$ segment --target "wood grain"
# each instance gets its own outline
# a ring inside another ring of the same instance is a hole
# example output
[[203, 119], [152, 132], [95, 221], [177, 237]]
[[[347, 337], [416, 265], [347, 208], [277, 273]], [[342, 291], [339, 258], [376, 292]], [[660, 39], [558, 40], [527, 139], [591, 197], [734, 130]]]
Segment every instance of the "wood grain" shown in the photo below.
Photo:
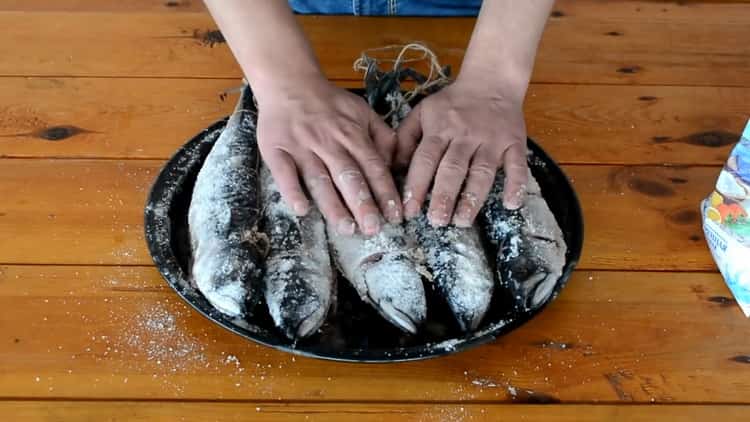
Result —
[[[147, 193], [162, 164], [157, 161], [6, 159], [0, 161], [0, 231], [0, 263], [47, 264], [152, 264], [143, 236], [142, 219]], [[583, 206], [586, 229], [583, 257], [580, 267], [585, 269], [700, 270], [715, 271], [715, 266], [703, 240], [698, 203], [712, 191], [719, 168], [691, 167], [606, 166], [585, 166], [571, 165], [563, 167], [573, 181]]]
[[[236, 99], [235, 94], [220, 100], [221, 92], [240, 84], [234, 80], [213, 80], [90, 78], [0, 78], [0, 117], [0, 156], [13, 157], [147, 158], [167, 159], [185, 142], [214, 121], [230, 113]], [[635, 164], [679, 164], [722, 165], [747, 120], [747, 100], [750, 96], [750, 89], [738, 88], [639, 86], [584, 86], [536, 84], [531, 86], [526, 103], [526, 117], [529, 134], [543, 145], [560, 163]], [[60, 127], [76, 127], [78, 132], [69, 131], [52, 138], [50, 131]], [[361, 82], [343, 81], [341, 86], [362, 87]]]
[[746, 403], [750, 391], [746, 371], [750, 340], [745, 334], [747, 322], [718, 274], [603, 272], [577, 272], [557, 300], [534, 320], [493, 343], [439, 359], [401, 364], [346, 364], [296, 357], [251, 343], [214, 325], [182, 302], [151, 267], [5, 266], [0, 267], [0, 326], [0, 398], [218, 399], [331, 401], [487, 401], [510, 402]]
[[202, 422], [208, 420], [233, 421], [244, 421], [250, 418], [255, 421], [282, 421], [303, 419], [307, 421], [349, 421], [355, 418], [359, 421], [471, 421], [524, 420], [558, 422], [627, 421], [634, 422], [647, 422], [658, 420], [703, 422], [720, 413], [725, 421], [745, 421], [747, 407], [726, 405], [718, 406], [684, 405], [652, 406], [572, 405], [506, 405], [490, 404], [472, 405], [440, 404], [436, 405], [414, 404], [339, 404], [332, 403], [304, 404], [250, 403], [101, 402], [31, 401], [0, 401], [0, 412], [17, 422], [73, 419], [78, 420], [107, 420], [116, 416], [118, 421], [173, 420]]
[[[670, 19], [681, 18], [698, 14], [713, 22], [729, 18], [740, 22], [748, 0], [703, 0], [679, 1], [649, 0], [644, 1], [626, 0], [557, 0], [554, 7], [555, 17], [570, 16], [605, 19], [639, 19], [646, 15], [657, 17], [669, 13]], [[89, 12], [100, 11], [125, 13], [130, 12], [206, 12], [203, 0], [131, 0], [127, 2], [116, 0], [67, 0], [63, 2], [56, 0], [0, 0], [0, 11], [18, 11], [33, 12], [46, 11]], [[722, 8], [714, 8], [718, 3]]]
[[77, 12], [103, 11], [124, 13], [131, 12], [206, 12], [203, 0], [130, 0], [126, 1], [116, 0], [67, 0], [63, 1], [57, 0], [0, 0], [0, 11], [13, 11], [36, 12], [42, 11]]
[[[562, 16], [550, 20], [541, 46], [533, 79], [537, 82], [582, 83], [750, 86], [750, 77], [746, 71], [750, 62], [750, 46], [742, 41], [750, 38], [750, 26], [730, 17], [737, 16], [737, 8], [746, 6], [717, 4], [697, 7], [672, 19], [669, 10], [658, 15], [633, 13], [638, 19], [607, 20], [606, 16], [590, 17]], [[216, 29], [209, 15], [202, 13], [180, 13], [44, 12], [30, 13], [8, 11], [0, 13], [0, 25], [8, 35], [0, 40], [0, 76], [80, 76], [203, 77], [237, 78], [241, 73], [225, 44], [212, 42], [216, 39], [205, 32]], [[300, 21], [322, 59], [323, 69], [331, 79], [359, 80], [360, 76], [352, 70], [351, 65], [363, 49], [421, 39], [434, 47], [443, 61], [457, 69], [474, 23], [472, 18], [404, 18], [394, 19], [341, 17], [300, 17]], [[727, 18], [711, 22], [701, 13], [704, 7], [713, 7], [712, 13]], [[619, 36], [607, 35], [614, 32], [623, 34]], [[16, 47], [22, 41], [24, 49]]]

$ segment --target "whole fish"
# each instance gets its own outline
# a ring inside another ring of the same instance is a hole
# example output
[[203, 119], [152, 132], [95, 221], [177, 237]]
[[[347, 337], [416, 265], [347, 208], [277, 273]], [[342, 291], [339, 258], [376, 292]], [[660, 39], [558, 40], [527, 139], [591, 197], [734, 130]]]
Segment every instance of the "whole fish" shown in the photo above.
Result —
[[[489, 307], [494, 289], [494, 278], [480, 239], [479, 228], [475, 223], [472, 227], [463, 228], [452, 225], [433, 228], [427, 217], [429, 197], [423, 206], [421, 215], [406, 222], [406, 230], [409, 237], [418, 245], [419, 255], [424, 259], [430, 279], [447, 303], [462, 330], [469, 331], [476, 329], [481, 322]], [[393, 126], [397, 126], [411, 111], [409, 104], [403, 103], [391, 117]], [[395, 110], [401, 92], [393, 91], [387, 99]], [[399, 182], [403, 183], [403, 177], [399, 177]]]
[[325, 221], [315, 206], [303, 217], [296, 216], [284, 203], [269, 169], [264, 164], [261, 168], [261, 187], [263, 203], [263, 227], [269, 241], [269, 250], [266, 260], [266, 267], [263, 279], [265, 287], [265, 299], [270, 313], [277, 327], [292, 340], [309, 336], [323, 324], [331, 306], [334, 295], [335, 280], [326, 235]]
[[253, 99], [249, 86], [244, 85], [238, 103], [222, 132], [206, 158], [196, 180], [189, 208], [188, 219], [192, 254], [191, 277], [198, 289], [215, 308], [231, 317], [244, 316], [248, 304], [253, 305], [259, 298], [258, 286], [254, 281], [259, 280], [262, 272], [262, 245], [258, 238], [256, 228], [259, 219], [258, 200], [258, 153], [255, 143], [256, 124], [252, 104]]
[[403, 226], [394, 224], [383, 224], [380, 232], [370, 237], [365, 237], [359, 233], [350, 236], [337, 234], [334, 229], [328, 228], [329, 240], [332, 246], [336, 262], [344, 276], [355, 288], [362, 300], [370, 304], [387, 320], [405, 332], [416, 333], [419, 327], [425, 319], [427, 310], [425, 293], [420, 274], [412, 255], [414, 245], [409, 242]]
[[481, 322], [489, 307], [493, 295], [494, 280], [476, 224], [467, 228], [461, 228], [453, 225], [438, 227], [432, 227], [425, 212], [429, 206], [428, 200], [421, 215], [406, 222], [407, 233], [416, 240], [423, 256], [431, 279], [438, 291], [445, 299], [462, 330], [467, 331], [475, 330]]
[[503, 193], [504, 173], [498, 172], [491, 192], [482, 209], [484, 231], [489, 241], [498, 247], [496, 259], [496, 269], [500, 280], [512, 293], [516, 301], [516, 311], [526, 311], [536, 309], [549, 298], [563, 270], [567, 248], [561, 229], [542, 195], [540, 187], [530, 171], [521, 208], [514, 210], [507, 210], [502, 203]]

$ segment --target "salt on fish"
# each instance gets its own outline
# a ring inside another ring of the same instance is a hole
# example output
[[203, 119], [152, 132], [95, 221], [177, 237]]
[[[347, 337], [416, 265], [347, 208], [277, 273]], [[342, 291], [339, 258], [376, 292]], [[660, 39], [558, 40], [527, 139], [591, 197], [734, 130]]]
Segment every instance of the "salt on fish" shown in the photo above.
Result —
[[504, 172], [500, 171], [496, 176], [493, 187], [481, 211], [483, 219], [482, 229], [489, 241], [498, 247], [496, 259], [496, 270], [503, 285], [509, 288], [516, 301], [516, 310], [521, 311], [533, 310], [544, 304], [551, 294], [563, 271], [567, 249], [560, 227], [542, 195], [540, 186], [530, 171], [521, 207], [516, 210], [508, 210], [503, 205]]
[[340, 235], [333, 228], [328, 227], [328, 235], [335, 261], [346, 279], [352, 284], [362, 300], [371, 305], [388, 321], [403, 331], [414, 334], [426, 318], [427, 308], [424, 286], [416, 263], [412, 255], [415, 246], [408, 240], [403, 225], [385, 223], [378, 234], [368, 237], [358, 233], [351, 235]]
[[463, 228], [452, 225], [437, 227], [433, 227], [428, 220], [425, 210], [429, 208], [429, 201], [427, 201], [420, 215], [408, 221], [406, 225], [408, 235], [415, 239], [423, 257], [432, 282], [447, 303], [462, 330], [471, 331], [477, 328], [488, 310], [494, 290], [494, 278], [487, 259], [477, 226]]
[[[411, 240], [418, 245], [417, 257], [422, 257], [430, 280], [447, 303], [461, 329], [465, 331], [475, 330], [483, 319], [491, 303], [495, 283], [480, 236], [477, 224], [464, 228], [453, 225], [435, 227], [430, 224], [427, 215], [431, 199], [427, 198], [420, 214], [406, 223], [406, 231]], [[412, 110], [404, 103], [393, 117], [396, 124]], [[393, 108], [398, 103], [391, 100]]]
[[248, 85], [244, 85], [238, 102], [226, 125], [204, 161], [195, 183], [188, 214], [188, 220], [192, 253], [191, 278], [198, 289], [213, 306], [225, 315], [232, 317], [243, 316], [251, 305], [259, 300], [259, 286], [255, 281], [260, 279], [263, 247], [256, 230], [260, 215], [258, 207], [258, 152], [255, 142], [256, 127], [252, 94]]
[[326, 227], [323, 217], [317, 208], [313, 207], [305, 216], [299, 217], [287, 207], [267, 166], [262, 165], [260, 178], [263, 204], [263, 228], [269, 242], [269, 248], [263, 280], [265, 288], [264, 293], [269, 312], [276, 326], [288, 337], [293, 340], [306, 337], [317, 331], [326, 319], [334, 297], [335, 280], [326, 235]]

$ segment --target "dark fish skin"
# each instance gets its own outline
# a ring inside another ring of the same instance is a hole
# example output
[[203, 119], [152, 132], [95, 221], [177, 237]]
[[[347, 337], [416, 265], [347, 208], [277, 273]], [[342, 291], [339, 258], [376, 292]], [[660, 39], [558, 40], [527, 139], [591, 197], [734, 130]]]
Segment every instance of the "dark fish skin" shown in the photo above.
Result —
[[516, 301], [515, 310], [519, 312], [534, 310], [543, 304], [550, 296], [562, 272], [565, 262], [566, 245], [560, 228], [542, 195], [538, 184], [529, 171], [529, 180], [521, 208], [514, 210], [507, 210], [502, 204], [504, 177], [503, 172], [498, 172], [491, 192], [481, 211], [483, 231], [489, 241], [498, 247], [496, 258], [496, 270], [503, 286], [509, 289]]
[[[418, 246], [418, 256], [424, 257], [424, 263], [431, 276], [431, 281], [448, 304], [462, 331], [473, 331], [478, 327], [490, 306], [495, 282], [480, 237], [478, 225], [474, 224], [466, 229], [452, 225], [433, 227], [426, 216], [430, 201], [428, 197], [419, 216], [406, 222], [406, 233]], [[399, 111], [392, 116], [392, 121], [398, 124], [412, 110], [404, 104]], [[396, 179], [399, 184], [403, 184], [404, 175], [397, 175]]]
[[406, 225], [407, 233], [416, 240], [433, 283], [448, 304], [462, 330], [471, 331], [478, 327], [489, 307], [494, 289], [494, 278], [487, 259], [477, 226], [462, 228], [453, 225], [434, 227], [430, 224], [425, 211], [430, 207], [428, 200], [420, 215], [408, 221]]
[[248, 308], [259, 300], [259, 280], [262, 273], [262, 247], [256, 235], [256, 228], [260, 215], [258, 207], [258, 152], [255, 142], [256, 125], [252, 102], [253, 98], [249, 86], [245, 85], [235, 109], [218, 139], [209, 153], [197, 177], [192, 196], [188, 214], [192, 255], [191, 278], [199, 290], [216, 309], [231, 317], [244, 316]]
[[334, 299], [335, 279], [326, 234], [325, 221], [317, 208], [313, 208], [303, 217], [296, 216], [284, 203], [269, 170], [265, 165], [261, 168], [261, 186], [263, 201], [263, 227], [269, 242], [269, 252], [266, 258], [266, 269], [263, 279], [265, 288], [264, 293], [269, 312], [278, 328], [289, 338], [294, 340], [312, 335], [323, 324]]

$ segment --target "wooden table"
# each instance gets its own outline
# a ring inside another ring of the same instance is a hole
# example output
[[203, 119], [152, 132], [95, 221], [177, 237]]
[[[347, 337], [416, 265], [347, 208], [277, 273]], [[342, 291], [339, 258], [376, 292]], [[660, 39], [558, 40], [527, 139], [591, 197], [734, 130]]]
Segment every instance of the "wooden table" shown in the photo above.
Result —
[[[131, 420], [179, 418], [192, 421], [221, 420], [487, 420], [509, 419], [561, 421], [626, 420], [748, 420], [750, 393], [750, 324], [733, 301], [708, 252], [700, 226], [699, 201], [709, 193], [722, 164], [750, 114], [750, 3], [560, 0], [547, 26], [526, 107], [529, 132], [563, 165], [582, 199], [587, 227], [583, 261], [562, 295], [535, 320], [496, 342], [458, 355], [416, 363], [384, 365], [339, 364], [291, 356], [250, 343], [221, 329], [192, 311], [170, 290], [154, 268], [143, 239], [142, 218], [145, 195], [162, 164], [185, 140], [232, 109], [232, 101], [220, 101], [219, 92], [237, 85], [240, 71], [198, 0], [0, 0], [0, 406], [2, 420]], [[344, 86], [359, 86], [360, 76], [350, 69], [361, 49], [419, 39], [435, 46], [442, 60], [457, 67], [474, 21], [470, 19], [373, 19], [342, 17], [300, 19], [315, 45], [328, 76]]]

